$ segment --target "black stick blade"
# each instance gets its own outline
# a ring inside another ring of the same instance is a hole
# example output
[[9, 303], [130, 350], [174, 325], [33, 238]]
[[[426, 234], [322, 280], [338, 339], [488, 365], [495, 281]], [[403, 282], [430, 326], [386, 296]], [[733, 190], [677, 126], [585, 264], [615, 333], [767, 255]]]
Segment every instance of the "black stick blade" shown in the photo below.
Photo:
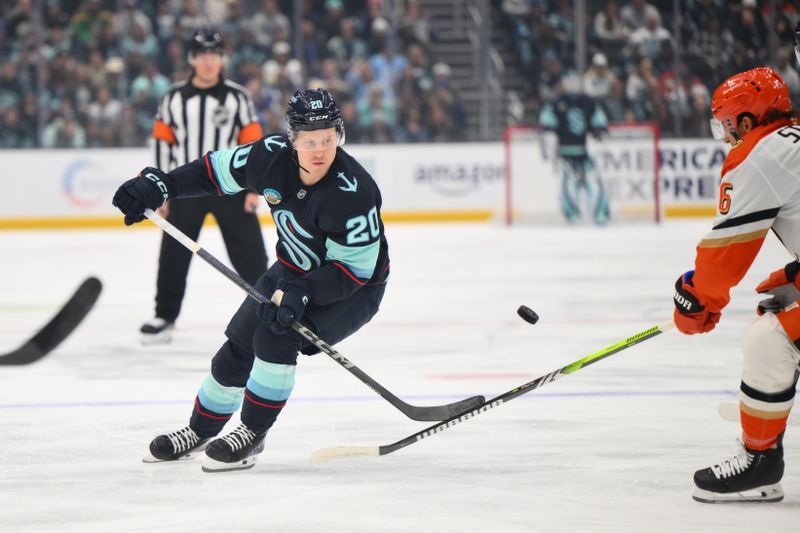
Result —
[[83, 320], [94, 305], [102, 290], [102, 283], [96, 277], [89, 277], [81, 285], [55, 316], [37, 333], [21, 347], [5, 355], [0, 355], [0, 365], [26, 365], [41, 359], [66, 339]]

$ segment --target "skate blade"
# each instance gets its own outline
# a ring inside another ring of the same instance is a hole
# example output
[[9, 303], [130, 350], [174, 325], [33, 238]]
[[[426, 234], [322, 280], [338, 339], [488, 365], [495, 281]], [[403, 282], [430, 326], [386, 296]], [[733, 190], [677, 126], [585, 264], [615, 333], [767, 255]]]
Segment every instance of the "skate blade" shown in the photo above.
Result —
[[169, 329], [156, 334], [140, 334], [140, 343], [145, 346], [157, 345], [170, 344], [172, 341], [172, 329]]
[[257, 459], [257, 455], [253, 455], [241, 461], [233, 463], [226, 463], [212, 459], [206, 455], [203, 462], [202, 469], [203, 472], [214, 473], [242, 470], [246, 470], [254, 467]]
[[156, 335], [140, 335], [139, 340], [142, 344], [142, 346], [155, 346], [161, 344], [168, 344], [172, 342], [172, 333], [167, 332], [163, 332]]
[[180, 461], [193, 460], [199, 458], [203, 452], [202, 448], [201, 450], [195, 450], [184, 455], [176, 459], [170, 460], [159, 459], [150, 454], [142, 458], [142, 462], [150, 464], [153, 463], [171, 463]]
[[772, 484], [740, 492], [722, 493], [716, 493], [699, 489], [692, 495], [693, 499], [699, 502], [706, 503], [774, 503], [780, 501], [785, 497], [780, 484]]

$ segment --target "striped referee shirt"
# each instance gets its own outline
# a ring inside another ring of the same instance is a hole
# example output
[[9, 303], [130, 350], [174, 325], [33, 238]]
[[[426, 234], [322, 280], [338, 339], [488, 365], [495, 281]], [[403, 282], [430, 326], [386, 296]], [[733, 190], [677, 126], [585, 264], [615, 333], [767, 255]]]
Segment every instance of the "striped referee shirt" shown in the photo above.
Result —
[[228, 148], [257, 140], [262, 137], [262, 131], [256, 115], [254, 104], [244, 87], [221, 77], [219, 84], [206, 89], [195, 88], [188, 80], [174, 84], [162, 97], [155, 120], [152, 135], [155, 140], [155, 159], [157, 167], [166, 172], [200, 158], [207, 152]]

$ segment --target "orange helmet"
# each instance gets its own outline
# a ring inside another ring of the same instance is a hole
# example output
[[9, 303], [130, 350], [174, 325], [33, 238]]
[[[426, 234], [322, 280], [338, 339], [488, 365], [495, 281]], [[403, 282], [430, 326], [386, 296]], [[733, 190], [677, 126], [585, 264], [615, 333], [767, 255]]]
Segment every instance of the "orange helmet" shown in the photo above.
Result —
[[[790, 111], [791, 107], [787, 85], [781, 76], [771, 68], [762, 67], [753, 69], [734, 75], [722, 83], [714, 92], [711, 104], [712, 115], [719, 123], [714, 126], [724, 128], [722, 132], [715, 131], [715, 138], [723, 138], [726, 131], [735, 131], [737, 118], [743, 113], [751, 113], [757, 121], [761, 121], [768, 111], [775, 109], [785, 111]], [[723, 137], [718, 137], [716, 133], [721, 133]]]

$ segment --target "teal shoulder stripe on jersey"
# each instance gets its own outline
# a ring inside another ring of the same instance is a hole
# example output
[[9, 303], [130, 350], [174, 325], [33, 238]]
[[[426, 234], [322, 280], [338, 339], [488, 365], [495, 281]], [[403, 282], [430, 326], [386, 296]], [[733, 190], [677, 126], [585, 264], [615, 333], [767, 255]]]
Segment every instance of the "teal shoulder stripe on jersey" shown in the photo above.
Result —
[[262, 398], [273, 401], [284, 401], [288, 399], [295, 384], [295, 365], [285, 365], [266, 362], [258, 358], [256, 358], [250, 372], [250, 376], [247, 383], [247, 388]]
[[210, 161], [214, 174], [218, 181], [222, 192], [227, 195], [232, 195], [244, 190], [234, 179], [230, 171], [230, 164], [238, 147], [236, 148], [217, 151], [210, 154]]
[[376, 241], [370, 244], [363, 246], [344, 246], [328, 238], [325, 243], [326, 249], [326, 259], [330, 261], [336, 261], [343, 264], [358, 278], [364, 280], [369, 280], [373, 275], [379, 254], [380, 248], [380, 241]]
[[543, 127], [548, 128], [556, 128], [558, 125], [558, 120], [556, 115], [551, 104], [547, 104], [542, 110], [540, 114], [539, 120], [539, 124]]
[[601, 106], [596, 104], [595, 109], [592, 117], [590, 122], [592, 127], [597, 128], [607, 128], [608, 124], [607, 118]]
[[223, 386], [216, 381], [210, 373], [209, 373], [203, 382], [198, 393], [198, 398], [203, 406], [217, 413], [224, 414], [230, 414], [236, 412], [241, 404], [244, 392], [244, 388]]

